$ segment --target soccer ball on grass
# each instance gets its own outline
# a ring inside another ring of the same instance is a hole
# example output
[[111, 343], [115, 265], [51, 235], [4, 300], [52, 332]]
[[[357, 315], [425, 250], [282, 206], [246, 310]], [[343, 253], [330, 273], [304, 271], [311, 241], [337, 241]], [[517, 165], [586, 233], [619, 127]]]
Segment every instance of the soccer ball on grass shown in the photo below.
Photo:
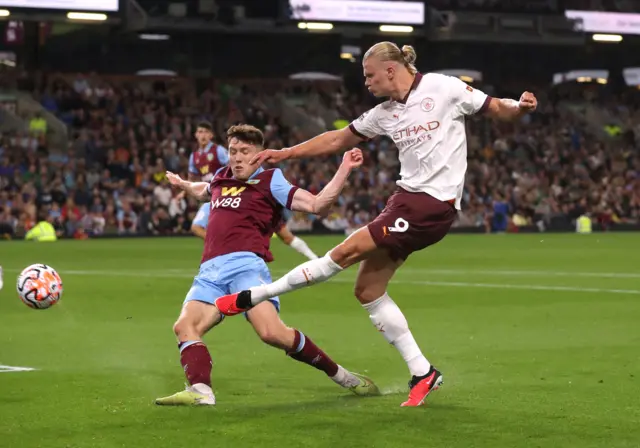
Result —
[[60, 277], [53, 267], [43, 264], [34, 264], [24, 269], [18, 277], [17, 284], [17, 291], [20, 298], [27, 306], [36, 309], [46, 309], [57, 303], [61, 298], [63, 290], [63, 285]]

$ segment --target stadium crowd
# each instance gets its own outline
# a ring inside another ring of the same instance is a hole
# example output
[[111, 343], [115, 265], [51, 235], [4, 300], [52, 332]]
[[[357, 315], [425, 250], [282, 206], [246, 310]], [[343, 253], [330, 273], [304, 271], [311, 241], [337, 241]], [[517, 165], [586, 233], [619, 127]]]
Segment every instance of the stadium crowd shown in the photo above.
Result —
[[[268, 148], [290, 146], [310, 136], [296, 128], [286, 126], [264, 103], [266, 93], [229, 85], [196, 86], [186, 81], [165, 81], [104, 79], [94, 76], [52, 76], [35, 80], [30, 87], [45, 109], [57, 115], [69, 128], [69, 147], [55, 149], [48, 144], [46, 125], [39, 116], [32, 117], [29, 132], [0, 135], [0, 234], [19, 238], [40, 220], [48, 220], [62, 236], [80, 238], [107, 233], [132, 234], [187, 234], [199, 205], [191, 199], [182, 199], [169, 186], [165, 176], [166, 169], [186, 176], [189, 154], [196, 146], [193, 136], [197, 121], [207, 120], [213, 123], [218, 142], [224, 146], [224, 130], [233, 123], [248, 122], [264, 130]], [[516, 124], [495, 123], [478, 116], [468, 121], [469, 161], [463, 204], [456, 226], [480, 227], [487, 232], [514, 231], [523, 226], [569, 226], [585, 213], [604, 226], [616, 222], [640, 223], [640, 129], [629, 124], [621, 138], [610, 141], [557, 106], [553, 97], [536, 92], [542, 100], [539, 111]], [[393, 192], [400, 169], [396, 150], [391, 140], [380, 138], [365, 144], [365, 164], [351, 179], [330, 216], [287, 215], [291, 231], [326, 230], [348, 233], [369, 222], [384, 206], [387, 197]], [[286, 178], [315, 193], [321, 190], [336, 170], [340, 156], [319, 160], [290, 161], [282, 166]], [[354, 119], [367, 108], [362, 100], [339, 89], [323, 96], [326, 106], [338, 110], [345, 119]], [[605, 105], [630, 124], [638, 112], [634, 102], [621, 101]]]

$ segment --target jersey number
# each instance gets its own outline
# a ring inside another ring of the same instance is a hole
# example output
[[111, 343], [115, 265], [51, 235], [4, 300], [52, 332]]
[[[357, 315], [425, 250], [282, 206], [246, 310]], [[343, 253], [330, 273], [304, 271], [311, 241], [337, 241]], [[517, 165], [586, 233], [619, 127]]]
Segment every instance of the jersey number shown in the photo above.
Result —
[[409, 223], [404, 219], [402, 218], [398, 218], [395, 222], [393, 227], [389, 227], [388, 230], [391, 232], [395, 232], [402, 233], [407, 231], [409, 227]]
[[224, 208], [229, 207], [234, 208], [238, 208], [240, 205], [242, 198], [238, 197], [234, 198], [230, 198], [229, 197], [222, 199], [218, 198], [214, 201], [212, 203], [212, 208], [217, 208], [221, 207]]

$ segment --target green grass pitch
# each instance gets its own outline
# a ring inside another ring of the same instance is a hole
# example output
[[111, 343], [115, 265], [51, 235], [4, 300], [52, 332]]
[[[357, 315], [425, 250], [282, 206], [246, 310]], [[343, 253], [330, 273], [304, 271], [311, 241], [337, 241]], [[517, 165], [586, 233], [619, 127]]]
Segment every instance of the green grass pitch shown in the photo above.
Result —
[[[5, 287], [0, 293], [0, 365], [30, 367], [38, 370], [0, 372], [0, 448], [180, 447], [461, 447], [562, 447], [640, 447], [640, 234], [596, 234], [592, 235], [506, 235], [450, 236], [438, 245], [412, 256], [397, 276], [389, 292], [403, 310], [424, 353], [444, 373], [444, 387], [430, 397], [427, 407], [408, 409], [398, 407], [405, 398], [409, 374], [399, 354], [382, 339], [352, 295], [354, 268], [329, 282], [282, 297], [284, 322], [301, 329], [343, 366], [370, 375], [386, 393], [383, 397], [362, 399], [348, 395], [320, 372], [287, 358], [282, 352], [262, 345], [242, 316], [228, 319], [205, 338], [214, 359], [213, 378], [218, 404], [215, 408], [158, 408], [152, 400], [182, 389], [184, 380], [172, 327], [199, 263], [202, 242], [194, 238], [109, 240], [47, 244], [0, 243], [0, 263], [5, 269]], [[14, 283], [19, 270], [35, 262], [51, 264], [63, 278], [65, 290], [61, 303], [48, 310], [31, 310], [18, 301]], [[270, 266], [276, 277], [304, 260], [300, 255], [273, 239], [276, 261]], [[339, 238], [309, 236], [308, 243], [318, 253], [325, 253]]]

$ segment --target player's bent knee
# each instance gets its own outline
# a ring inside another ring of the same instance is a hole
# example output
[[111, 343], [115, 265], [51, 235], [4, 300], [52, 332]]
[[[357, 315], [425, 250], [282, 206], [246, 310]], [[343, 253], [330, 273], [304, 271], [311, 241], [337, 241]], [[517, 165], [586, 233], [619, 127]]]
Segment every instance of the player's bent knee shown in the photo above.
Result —
[[370, 303], [378, 299], [385, 293], [386, 289], [382, 287], [378, 288], [374, 286], [369, 285], [365, 285], [361, 283], [356, 283], [354, 289], [354, 295], [358, 300], [362, 304]]
[[195, 323], [190, 321], [186, 319], [180, 319], [176, 321], [173, 327], [173, 330], [176, 336], [180, 340], [188, 340], [193, 339], [199, 337], [196, 327]]
[[283, 325], [283, 328], [279, 328], [275, 326], [268, 325], [256, 329], [257, 334], [263, 342], [273, 347], [285, 349], [289, 349], [291, 344], [287, 342], [286, 332], [287, 328]]

